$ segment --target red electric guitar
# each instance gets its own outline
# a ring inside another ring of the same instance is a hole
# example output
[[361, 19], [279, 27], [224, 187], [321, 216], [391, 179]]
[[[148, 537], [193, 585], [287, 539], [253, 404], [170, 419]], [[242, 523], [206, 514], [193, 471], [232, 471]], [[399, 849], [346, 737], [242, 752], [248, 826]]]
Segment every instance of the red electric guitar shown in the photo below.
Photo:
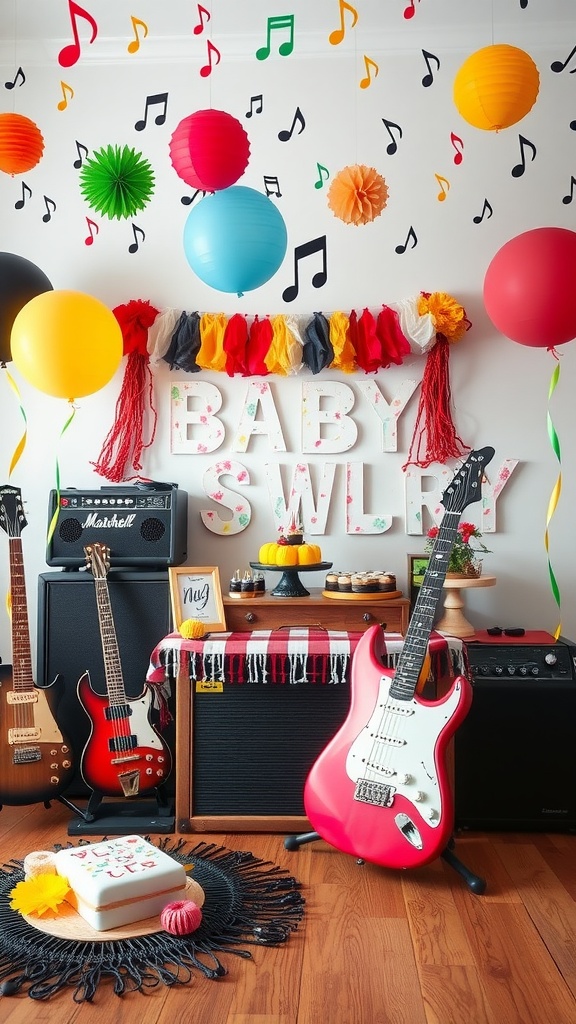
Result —
[[21, 532], [27, 524], [23, 509], [20, 489], [5, 485], [0, 490], [0, 525], [9, 537], [11, 618], [13, 665], [0, 665], [0, 804], [19, 805], [48, 801], [59, 796], [71, 780], [73, 773], [71, 743], [62, 733], [54, 715], [61, 695], [60, 681], [45, 688], [36, 687], [33, 680]]
[[351, 669], [351, 706], [344, 724], [313, 765], [305, 784], [304, 801], [306, 813], [316, 833], [337, 849], [385, 867], [404, 869], [426, 864], [446, 851], [453, 831], [453, 803], [445, 762], [446, 746], [470, 708], [473, 687], [465, 677], [457, 677], [447, 695], [437, 701], [424, 700], [416, 691], [461, 514], [468, 505], [480, 499], [483, 471], [495, 452], [490, 446], [471, 453], [442, 496], [445, 511], [413, 611], [396, 670], [385, 668], [379, 656], [384, 641], [381, 626], [370, 627], [363, 635], [354, 652]]
[[98, 614], [104, 660], [107, 697], [100, 696], [91, 686], [89, 673], [85, 671], [78, 683], [77, 690], [79, 699], [91, 721], [91, 733], [82, 753], [80, 766], [83, 779], [90, 788], [101, 795], [131, 797], [164, 785], [173, 766], [170, 749], [153, 726], [151, 719], [152, 689], [146, 685], [139, 696], [130, 700], [126, 695], [107, 581], [107, 575], [110, 564], [110, 549], [97, 543], [84, 547], [88, 566], [94, 576]]

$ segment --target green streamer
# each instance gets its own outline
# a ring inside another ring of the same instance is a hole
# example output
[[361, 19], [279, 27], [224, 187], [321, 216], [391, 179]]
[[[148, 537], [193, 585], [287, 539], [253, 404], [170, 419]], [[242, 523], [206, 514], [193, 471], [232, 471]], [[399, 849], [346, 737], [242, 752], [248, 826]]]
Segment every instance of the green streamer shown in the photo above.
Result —
[[[57, 455], [56, 460], [56, 502], [55, 509], [50, 522], [47, 535], [47, 545], [49, 545], [55, 530], [60, 510], [60, 469]], [[61, 430], [60, 441], [75, 417], [76, 412], [76, 408], [72, 405], [72, 412]]]
[[[549, 411], [547, 411], [547, 430], [550, 443], [560, 466], [560, 470], [549, 500], [546, 520], [545, 545], [551, 591], [559, 610], [561, 606], [561, 599], [559, 587], [551, 563], [549, 549], [549, 535], [548, 528], [558, 504], [562, 488], [561, 457], [560, 442]], [[560, 379], [560, 365], [558, 362], [551, 376], [548, 395], [549, 402], [552, 397]], [[561, 633], [561, 623], [559, 623], [554, 634], [557, 639]]]

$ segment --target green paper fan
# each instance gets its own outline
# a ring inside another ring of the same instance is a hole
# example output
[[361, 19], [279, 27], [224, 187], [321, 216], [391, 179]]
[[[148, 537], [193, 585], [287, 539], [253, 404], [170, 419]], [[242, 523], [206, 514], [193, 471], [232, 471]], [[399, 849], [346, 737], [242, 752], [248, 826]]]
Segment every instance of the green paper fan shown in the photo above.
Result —
[[145, 207], [150, 200], [154, 187], [154, 175], [150, 163], [132, 148], [109, 145], [96, 152], [85, 162], [80, 173], [80, 188], [84, 197], [92, 209], [110, 218], [131, 218]]

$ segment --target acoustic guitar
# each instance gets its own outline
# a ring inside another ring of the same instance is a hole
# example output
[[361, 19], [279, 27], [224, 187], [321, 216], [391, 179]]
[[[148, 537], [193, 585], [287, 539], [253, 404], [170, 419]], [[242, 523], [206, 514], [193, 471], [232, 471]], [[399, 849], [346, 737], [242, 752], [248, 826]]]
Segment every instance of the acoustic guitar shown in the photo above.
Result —
[[58, 677], [46, 688], [37, 688], [33, 678], [21, 531], [27, 524], [23, 508], [20, 489], [7, 485], [0, 488], [0, 526], [9, 537], [10, 605], [13, 665], [0, 665], [0, 805], [22, 805], [48, 801], [59, 796], [73, 778], [73, 765], [71, 744], [61, 731], [56, 718], [56, 711], [62, 695], [62, 684]]
[[378, 625], [369, 628], [362, 636], [354, 652], [351, 668], [351, 707], [343, 725], [314, 763], [305, 783], [304, 801], [306, 813], [315, 831], [337, 849], [387, 868], [409, 868], [429, 863], [445, 851], [451, 839], [453, 827], [453, 801], [446, 765], [447, 744], [468, 712], [472, 698], [472, 686], [465, 676], [456, 677], [448, 693], [436, 701], [425, 700], [416, 691], [461, 514], [468, 504], [481, 499], [481, 482], [485, 467], [494, 455], [494, 449], [487, 447], [471, 453], [442, 496], [445, 511], [413, 610], [396, 670], [385, 668], [382, 661], [383, 631]]
[[97, 607], [104, 662], [107, 696], [101, 696], [92, 687], [88, 670], [80, 677], [77, 687], [78, 697], [91, 722], [91, 732], [82, 753], [80, 766], [83, 779], [92, 790], [107, 796], [133, 797], [159, 787], [166, 782], [172, 768], [172, 758], [170, 749], [152, 723], [152, 690], [147, 684], [137, 698], [127, 699], [107, 580], [110, 563], [110, 549], [102, 544], [95, 543], [84, 548], [87, 563], [94, 577]]

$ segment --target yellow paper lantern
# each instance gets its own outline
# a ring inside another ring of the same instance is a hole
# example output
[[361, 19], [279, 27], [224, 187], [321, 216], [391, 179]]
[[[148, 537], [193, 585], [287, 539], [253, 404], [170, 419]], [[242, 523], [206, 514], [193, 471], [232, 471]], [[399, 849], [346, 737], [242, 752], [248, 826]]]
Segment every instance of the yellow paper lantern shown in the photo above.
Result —
[[44, 142], [42, 134], [35, 123], [23, 115], [11, 113], [2, 113], [0, 117], [0, 170], [12, 175], [24, 173], [35, 167], [42, 157], [44, 149]]
[[521, 120], [533, 107], [539, 91], [539, 72], [532, 58], [524, 51], [508, 44], [495, 44], [479, 50], [468, 57], [456, 74], [453, 91], [455, 105], [463, 118], [474, 127], [485, 130], [496, 131], [509, 127]]

